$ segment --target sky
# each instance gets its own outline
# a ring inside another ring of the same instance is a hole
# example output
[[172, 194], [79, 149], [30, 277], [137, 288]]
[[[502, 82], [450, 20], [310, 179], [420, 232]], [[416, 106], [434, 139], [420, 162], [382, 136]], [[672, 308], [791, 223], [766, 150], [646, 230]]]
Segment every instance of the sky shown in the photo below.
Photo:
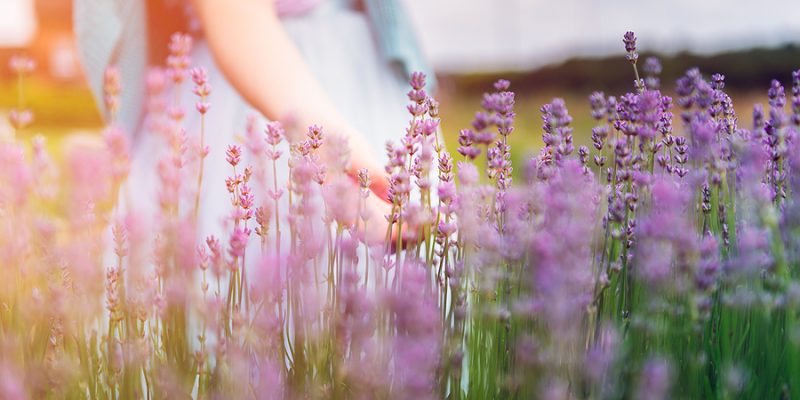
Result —
[[575, 56], [605, 56], [623, 53], [622, 36], [628, 29], [636, 32], [641, 50], [670, 54], [681, 51], [708, 54], [754, 47], [771, 47], [791, 43], [800, 44], [800, 0], [621, 0], [617, 1], [585, 0], [405, 0], [426, 54], [437, 70], [448, 72], [466, 72], [508, 70], [525, 70], [556, 63]]

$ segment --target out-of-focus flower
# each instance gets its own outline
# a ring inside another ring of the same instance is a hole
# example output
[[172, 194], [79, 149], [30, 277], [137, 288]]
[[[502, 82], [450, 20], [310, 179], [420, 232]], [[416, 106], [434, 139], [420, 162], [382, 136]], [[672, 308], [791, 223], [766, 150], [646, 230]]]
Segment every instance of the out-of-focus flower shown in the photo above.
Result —
[[119, 96], [122, 90], [121, 78], [119, 68], [115, 64], [106, 69], [104, 76], [103, 89], [105, 106], [111, 116], [114, 117], [119, 107]]
[[9, 63], [9, 67], [12, 73], [25, 75], [29, 74], [35, 70], [36, 66], [36, 62], [31, 58], [27, 56], [23, 55], [15, 55], [10, 58]]
[[343, 226], [349, 226], [355, 223], [357, 214], [358, 193], [354, 184], [348, 176], [344, 175], [337, 175], [327, 182], [322, 191], [326, 206], [326, 211], [330, 220], [334, 221]]
[[640, 374], [639, 379], [636, 398], [641, 399], [645, 399], [656, 400], [669, 398], [672, 375], [670, 364], [665, 360], [653, 359], [646, 362]]
[[177, 32], [170, 37], [169, 49], [170, 53], [167, 59], [167, 74], [176, 85], [181, 84], [185, 79], [186, 72], [191, 62], [189, 55], [192, 49], [193, 41], [191, 36], [183, 33]]
[[10, 124], [17, 130], [23, 129], [29, 126], [33, 121], [34, 116], [32, 111], [28, 109], [19, 110], [17, 109], [13, 109], [9, 111], [8, 117]]

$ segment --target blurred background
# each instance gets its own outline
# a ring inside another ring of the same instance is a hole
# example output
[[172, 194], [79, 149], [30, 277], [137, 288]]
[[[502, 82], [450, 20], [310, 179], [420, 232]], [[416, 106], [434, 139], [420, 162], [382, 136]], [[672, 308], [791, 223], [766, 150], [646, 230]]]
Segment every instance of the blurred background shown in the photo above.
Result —
[[[750, 125], [750, 110], [755, 102], [764, 102], [770, 79], [777, 78], [788, 86], [792, 70], [800, 68], [800, 1], [792, 0], [733, 1], [729, 0], [623, 0], [617, 1], [583, 0], [405, 0], [425, 53], [433, 65], [441, 82], [439, 94], [445, 137], [454, 145], [458, 130], [468, 126], [484, 91], [491, 89], [491, 82], [501, 77], [510, 79], [517, 94], [518, 127], [511, 141], [517, 158], [536, 151], [541, 145], [539, 107], [556, 96], [565, 98], [575, 121], [577, 143], [588, 143], [590, 124], [587, 96], [596, 89], [616, 96], [632, 89], [633, 73], [625, 59], [621, 35], [628, 30], [635, 30], [643, 60], [651, 54], [663, 60], [662, 90], [671, 95], [675, 79], [692, 66], [698, 66], [705, 74], [724, 73], [741, 124]], [[26, 54], [37, 60], [37, 71], [26, 83], [25, 99], [36, 115], [35, 122], [24, 134], [43, 133], [57, 152], [60, 141], [75, 134], [93, 134], [102, 124], [84, 80], [76, 52], [71, 20], [71, 0], [1, 0], [0, 5], [0, 136], [10, 131], [5, 114], [17, 103], [16, 82], [7, 65], [12, 54]]]

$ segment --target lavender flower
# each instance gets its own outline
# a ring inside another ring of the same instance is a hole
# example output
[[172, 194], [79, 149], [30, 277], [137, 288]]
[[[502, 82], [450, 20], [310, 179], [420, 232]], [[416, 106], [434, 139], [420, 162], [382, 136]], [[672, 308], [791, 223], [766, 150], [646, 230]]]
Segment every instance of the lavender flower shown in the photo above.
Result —
[[566, 160], [550, 179], [537, 187], [537, 201], [544, 201], [542, 223], [530, 244], [530, 256], [534, 263], [535, 271], [529, 278], [536, 294], [536, 303], [541, 304], [544, 318], [557, 340], [567, 346], [577, 345], [580, 340], [577, 327], [580, 323], [582, 312], [590, 301], [592, 281], [589, 271], [578, 266], [583, 265], [590, 259], [590, 232], [597, 210], [592, 199], [596, 194], [597, 189], [583, 173], [581, 166], [573, 160]]
[[572, 134], [572, 128], [568, 125], [572, 122], [572, 118], [569, 114], [563, 99], [555, 98], [552, 102], [541, 107], [540, 112], [542, 113], [543, 127], [543, 140], [546, 146], [548, 153], [553, 155], [554, 161], [558, 163], [562, 158], [571, 154], [574, 150]]
[[594, 119], [598, 121], [602, 119], [606, 116], [607, 110], [607, 104], [605, 96], [603, 92], [593, 92], [589, 97], [590, 104], [591, 110], [591, 114]]
[[792, 122], [796, 129], [800, 129], [800, 69], [792, 72], [792, 98], [791, 103], [792, 113]]
[[119, 69], [115, 66], [111, 66], [104, 72], [104, 80], [103, 87], [104, 97], [103, 97], [106, 109], [112, 117], [113, 120], [119, 106], [119, 96], [122, 89]]
[[669, 392], [671, 384], [671, 371], [670, 364], [664, 360], [653, 359], [648, 361], [642, 369], [639, 380], [636, 398], [641, 399], [657, 400], [669, 398]]
[[393, 369], [397, 375], [398, 381], [393, 391], [397, 397], [410, 398], [433, 398], [434, 380], [434, 373], [440, 362], [439, 358], [441, 345], [439, 341], [441, 326], [439, 325], [435, 306], [431, 299], [424, 294], [424, 283], [425, 275], [419, 265], [409, 264], [401, 291], [389, 297], [389, 308], [395, 317], [394, 322], [397, 335], [394, 345], [395, 360]]
[[226, 160], [231, 166], [236, 167], [240, 161], [241, 157], [241, 148], [237, 145], [229, 145], [226, 151]]
[[627, 53], [628, 53], [626, 57], [631, 64], [636, 64], [638, 59], [638, 55], [636, 45], [636, 41], [637, 39], [634, 32], [629, 31], [624, 34], [623, 38], [623, 42], [625, 45], [625, 49]]
[[35, 70], [36, 66], [36, 61], [28, 56], [22, 55], [13, 55], [9, 60], [9, 68], [13, 74], [18, 74], [27, 75], [31, 73]]
[[462, 129], [459, 133], [458, 142], [459, 146], [457, 150], [459, 154], [470, 160], [474, 160], [480, 153], [481, 151], [479, 147], [473, 145], [473, 137], [474, 135], [472, 131], [468, 129]]
[[643, 68], [644, 73], [646, 77], [645, 80], [645, 85], [647, 89], [652, 90], [656, 90], [660, 89], [660, 81], [659, 77], [662, 71], [662, 67], [661, 63], [659, 59], [655, 57], [648, 57], [645, 61]]
[[189, 55], [193, 45], [193, 41], [191, 35], [180, 33], [174, 33], [170, 38], [169, 47], [170, 53], [167, 59], [167, 74], [176, 85], [180, 85], [185, 79], [186, 72], [191, 62]]
[[686, 192], [679, 183], [668, 177], [662, 177], [654, 183], [652, 193], [654, 206], [649, 214], [639, 220], [637, 235], [637, 251], [635, 255], [636, 269], [641, 279], [654, 288], [683, 291], [688, 289], [688, 280], [694, 278], [686, 276], [675, 278], [675, 269], [688, 268], [685, 264], [697, 253], [697, 242], [695, 236], [686, 234], [693, 231], [692, 223], [687, 214], [689, 206], [689, 198]]

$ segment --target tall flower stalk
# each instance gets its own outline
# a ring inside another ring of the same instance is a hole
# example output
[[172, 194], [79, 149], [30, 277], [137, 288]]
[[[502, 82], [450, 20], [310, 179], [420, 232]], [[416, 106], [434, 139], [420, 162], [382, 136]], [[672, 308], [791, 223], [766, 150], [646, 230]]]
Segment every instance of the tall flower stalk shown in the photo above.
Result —
[[204, 68], [200, 67], [191, 70], [192, 79], [195, 85], [193, 92], [198, 98], [195, 108], [200, 115], [200, 138], [199, 145], [197, 152], [199, 163], [197, 179], [197, 186], [194, 204], [194, 218], [196, 219], [200, 209], [200, 199], [202, 191], [202, 185], [204, 169], [204, 161], [209, 152], [209, 150], [205, 144], [205, 116], [210, 108], [210, 104], [206, 101], [211, 92], [211, 88], [207, 81], [208, 80], [207, 73]]
[[33, 121], [34, 116], [33, 111], [26, 107], [24, 85], [25, 77], [31, 74], [36, 69], [36, 63], [32, 58], [22, 55], [15, 55], [10, 58], [9, 65], [10, 69], [16, 78], [16, 88], [17, 92], [16, 101], [16, 107], [10, 110], [8, 117], [10, 125], [14, 128], [14, 138], [19, 135], [20, 131], [30, 125]]

